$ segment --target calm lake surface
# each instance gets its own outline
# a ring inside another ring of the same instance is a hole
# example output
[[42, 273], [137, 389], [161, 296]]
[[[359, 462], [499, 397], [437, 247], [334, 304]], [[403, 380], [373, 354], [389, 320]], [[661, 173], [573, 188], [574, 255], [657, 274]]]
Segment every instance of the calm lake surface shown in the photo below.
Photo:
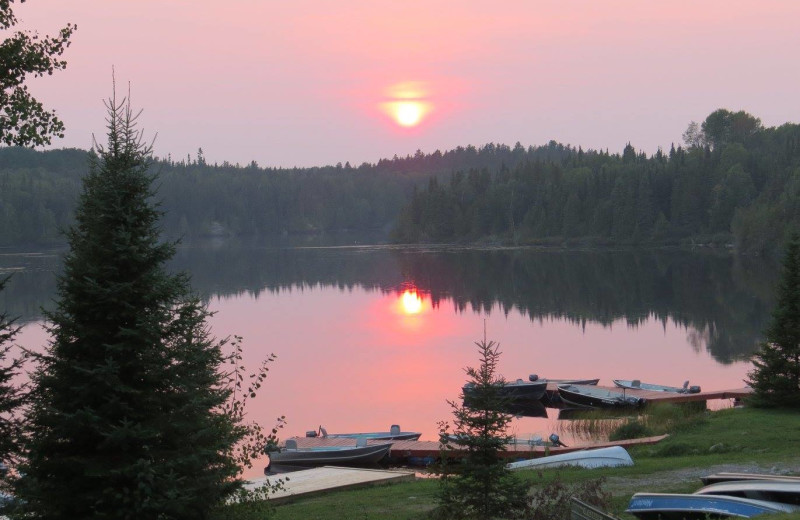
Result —
[[[169, 269], [189, 271], [194, 286], [216, 313], [210, 323], [215, 337], [242, 335], [246, 365], [253, 371], [270, 352], [277, 355], [261, 393], [249, 405], [251, 418], [270, 428], [281, 414], [289, 422], [280, 437], [303, 434], [322, 425], [330, 432], [387, 430], [392, 423], [423, 433], [422, 440], [436, 440], [437, 422], [453, 418], [447, 400], [457, 400], [465, 380], [464, 367], [477, 365], [476, 341], [486, 338], [501, 343], [500, 373], [511, 381], [533, 373], [550, 378], [601, 378], [600, 384], [612, 385], [611, 379], [632, 379], [679, 386], [686, 380], [708, 391], [741, 387], [750, 365], [747, 360], [768, 323], [779, 266], [759, 258], [739, 258], [720, 251], [587, 251], [371, 246], [325, 247], [274, 247], [221, 243], [180, 249]], [[60, 267], [60, 252], [0, 253], [0, 274], [15, 273], [6, 290], [0, 294], [0, 307], [26, 324], [16, 343], [33, 348], [47, 343], [39, 308], [50, 305], [55, 293], [55, 273]], [[518, 417], [511, 432], [522, 437], [558, 432], [568, 442], [573, 442], [554, 409], [547, 409], [547, 417]]]

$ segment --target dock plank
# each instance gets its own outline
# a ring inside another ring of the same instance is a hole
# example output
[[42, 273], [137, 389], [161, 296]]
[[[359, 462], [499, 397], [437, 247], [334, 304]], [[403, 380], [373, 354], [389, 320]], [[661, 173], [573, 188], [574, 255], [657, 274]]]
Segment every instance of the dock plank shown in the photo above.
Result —
[[332, 490], [339, 490], [373, 485], [391, 482], [397, 482], [415, 479], [414, 472], [409, 470], [387, 470], [324, 466], [322, 467], [303, 470], [254, 479], [245, 483], [245, 488], [250, 489], [263, 485], [266, 480], [273, 482], [280, 478], [289, 479], [284, 481], [284, 489], [270, 496], [270, 501], [280, 502], [301, 496], [309, 496]]

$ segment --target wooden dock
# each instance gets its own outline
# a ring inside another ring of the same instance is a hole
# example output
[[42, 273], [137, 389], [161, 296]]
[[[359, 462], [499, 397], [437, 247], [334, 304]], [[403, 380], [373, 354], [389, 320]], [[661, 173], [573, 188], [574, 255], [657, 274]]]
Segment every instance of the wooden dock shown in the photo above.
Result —
[[284, 489], [270, 495], [270, 502], [280, 502], [290, 500], [299, 496], [308, 496], [325, 492], [331, 490], [339, 490], [393, 482], [407, 481], [415, 478], [414, 472], [409, 470], [386, 470], [325, 466], [316, 468], [308, 469], [270, 476], [248, 481], [244, 487], [248, 489], [253, 489], [264, 484], [267, 479], [273, 482], [280, 478], [284, 479]]
[[[501, 454], [502, 458], [514, 459], [532, 458], [571, 452], [584, 449], [617, 446], [625, 447], [654, 444], [666, 438], [667, 434], [658, 436], [626, 440], [594, 443], [589, 445], [571, 445], [567, 447], [554, 447], [532, 446], [525, 443], [507, 445], [505, 450]], [[411, 459], [435, 459], [440, 456], [442, 447], [439, 441], [393, 441], [389, 456], [391, 460], [402, 463], [407, 462]], [[355, 439], [329, 438], [319, 438], [295, 437], [298, 447], [333, 446], [355, 446]], [[450, 452], [450, 456], [457, 457], [461, 452], [457, 449]], [[390, 441], [376, 441], [370, 440], [368, 444], [382, 444]]]

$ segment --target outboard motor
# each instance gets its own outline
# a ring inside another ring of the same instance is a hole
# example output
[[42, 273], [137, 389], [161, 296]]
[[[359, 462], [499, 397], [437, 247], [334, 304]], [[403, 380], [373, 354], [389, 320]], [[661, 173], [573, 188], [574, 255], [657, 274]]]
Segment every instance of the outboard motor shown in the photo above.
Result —
[[692, 394], [701, 392], [701, 387], [696, 385], [689, 386], [688, 393]]
[[555, 446], [558, 447], [567, 447], [567, 445], [562, 442], [561, 442], [559, 437], [556, 433], [552, 433], [549, 437], [550, 442]]
[[538, 380], [539, 378], [537, 374], [530, 374], [528, 378], [530, 382], [534, 382]]
[[306, 431], [305, 436], [308, 438], [313, 438], [317, 437], [318, 434], [316, 430], [309, 430], [311, 431]]

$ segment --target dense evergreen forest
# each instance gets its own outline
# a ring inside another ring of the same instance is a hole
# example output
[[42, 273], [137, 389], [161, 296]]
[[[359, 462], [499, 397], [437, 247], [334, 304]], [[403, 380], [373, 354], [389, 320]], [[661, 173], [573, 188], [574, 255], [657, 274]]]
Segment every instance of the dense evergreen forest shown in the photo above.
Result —
[[741, 252], [758, 253], [773, 251], [800, 222], [800, 125], [786, 124], [776, 128], [764, 128], [759, 120], [746, 113], [717, 110], [700, 125], [692, 122], [683, 136], [686, 145], [648, 157], [628, 144], [621, 155], [600, 151], [584, 151], [552, 142], [545, 148], [552, 151], [550, 160], [528, 159], [492, 172], [484, 167], [455, 172], [446, 182], [432, 178], [424, 189], [415, 191], [409, 204], [403, 209], [393, 236], [397, 242], [444, 242], [495, 239], [518, 243], [578, 240], [617, 244], [714, 242], [720, 244], [734, 243]]
[[[195, 158], [157, 160], [152, 167], [160, 174], [157, 198], [163, 202], [165, 234], [190, 240], [205, 236], [263, 236], [375, 231], [398, 242], [458, 242], [493, 241], [516, 244], [585, 241], [610, 244], [697, 243], [735, 244], [741, 252], [759, 253], [773, 250], [800, 221], [800, 125], [790, 124], [766, 129], [758, 119], [746, 113], [717, 110], [701, 124], [691, 123], [683, 137], [685, 145], [648, 156], [628, 144], [620, 155], [554, 143], [530, 148], [491, 144], [383, 160], [371, 164], [282, 169], [207, 163], [200, 149]], [[39, 152], [21, 147], [0, 148], [0, 246], [62, 242], [60, 231], [69, 224], [89, 158], [89, 152], [71, 149]]]

